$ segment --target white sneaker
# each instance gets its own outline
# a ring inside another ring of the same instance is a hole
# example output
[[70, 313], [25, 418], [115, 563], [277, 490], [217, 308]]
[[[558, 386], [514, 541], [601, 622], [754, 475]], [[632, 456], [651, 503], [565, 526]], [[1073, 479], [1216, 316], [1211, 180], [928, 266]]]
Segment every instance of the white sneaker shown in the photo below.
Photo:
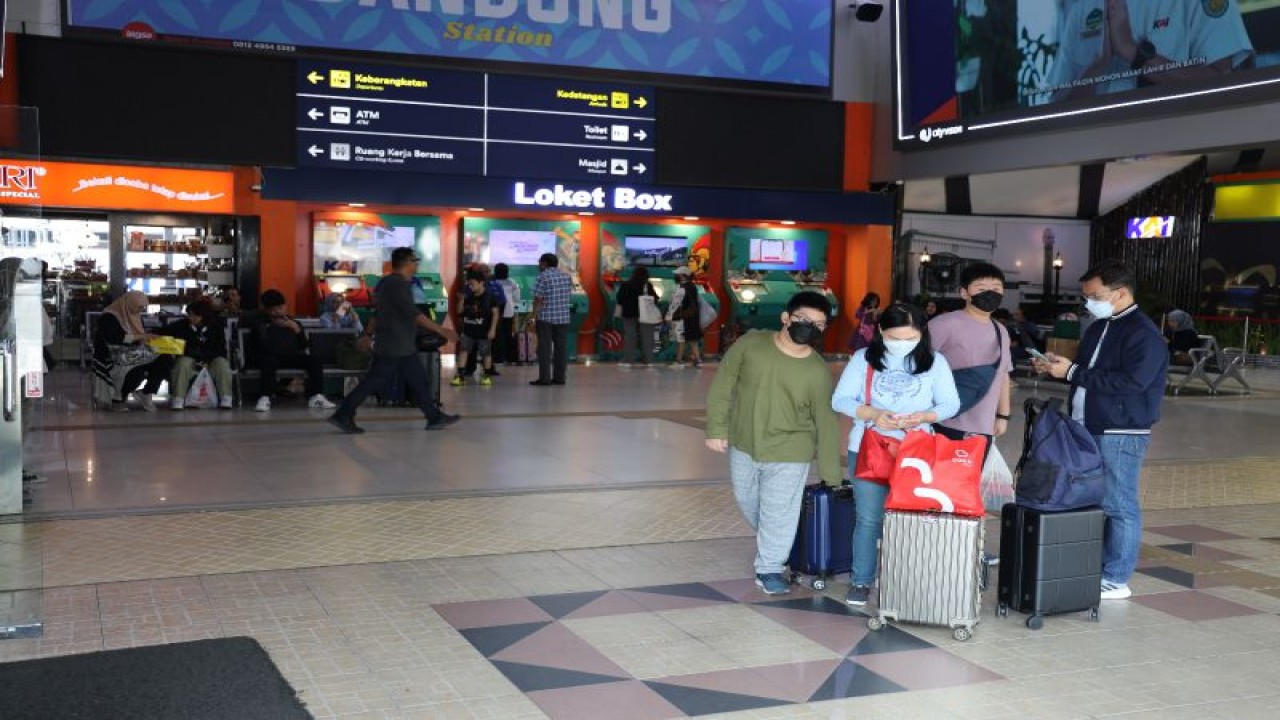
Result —
[[181, 411], [185, 409], [185, 402], [183, 398], [178, 398], [176, 397], [170, 400], [170, 408], [175, 411]]
[[337, 405], [326, 398], [323, 394], [317, 393], [310, 398], [308, 402], [308, 407], [322, 409], [333, 409], [337, 407]]
[[153, 401], [151, 394], [142, 392], [135, 391], [133, 394], [142, 409], [147, 412], [155, 412], [157, 409]]
[[1110, 582], [1104, 579], [1101, 584], [1101, 599], [1106, 600], [1122, 600], [1131, 597], [1132, 593], [1130, 588], [1127, 584]]
[[219, 405], [220, 409], [233, 409], [233, 397], [227, 395], [220, 398]]
[[267, 412], [271, 410], [271, 401], [269, 397], [264, 396], [259, 398], [255, 406], [255, 412]]

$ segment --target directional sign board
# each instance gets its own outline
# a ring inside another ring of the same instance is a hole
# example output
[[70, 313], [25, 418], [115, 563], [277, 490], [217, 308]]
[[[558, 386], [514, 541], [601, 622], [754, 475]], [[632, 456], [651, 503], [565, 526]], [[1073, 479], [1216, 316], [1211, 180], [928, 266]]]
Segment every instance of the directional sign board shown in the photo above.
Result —
[[298, 62], [297, 122], [298, 166], [512, 177], [540, 177], [645, 182], [653, 179], [655, 113], [652, 88], [343, 62], [302, 61]]

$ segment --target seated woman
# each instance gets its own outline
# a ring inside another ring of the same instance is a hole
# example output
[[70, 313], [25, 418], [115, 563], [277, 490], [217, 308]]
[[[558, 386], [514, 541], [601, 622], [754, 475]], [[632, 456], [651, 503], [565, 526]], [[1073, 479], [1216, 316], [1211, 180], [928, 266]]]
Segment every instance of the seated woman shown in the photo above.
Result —
[[1190, 366], [1194, 364], [1188, 351], [1200, 347], [1201, 343], [1192, 318], [1189, 313], [1175, 308], [1167, 314], [1164, 334], [1169, 347], [1172, 365]]
[[186, 318], [167, 325], [158, 334], [174, 337], [185, 341], [184, 354], [176, 358], [170, 379], [171, 409], [182, 410], [186, 407], [185, 398], [193, 380], [202, 369], [208, 369], [214, 383], [221, 409], [233, 408], [232, 376], [225, 330], [214, 306], [210, 301], [201, 299], [188, 304], [185, 309]]
[[[878, 328], [868, 347], [857, 351], [847, 364], [832, 398], [832, 409], [854, 419], [848, 447], [848, 464], [851, 474], [856, 466], [858, 453], [864, 432], [875, 432], [901, 439], [906, 431], [921, 428], [928, 431], [930, 425], [950, 418], [959, 410], [960, 402], [951, 371], [945, 357], [933, 352], [925, 317], [917, 307], [894, 303], [880, 315]], [[855, 477], [852, 482], [855, 501], [855, 525], [852, 545], [853, 559], [847, 603], [856, 606], [866, 605], [877, 570], [877, 543], [880, 538], [888, 490], [887, 480], [866, 480]]]
[[171, 356], [154, 354], [146, 345], [146, 341], [155, 337], [144, 330], [141, 316], [148, 306], [147, 296], [139, 291], [130, 291], [109, 305], [99, 319], [95, 333], [93, 367], [94, 374], [93, 399], [95, 407], [118, 412], [128, 412], [127, 399], [131, 392], [144, 411], [152, 412], [156, 410], [152, 397], [169, 375], [172, 360]]
[[346, 300], [343, 294], [334, 292], [325, 297], [321, 314], [319, 320], [322, 327], [328, 329], [353, 329], [358, 334], [363, 333], [363, 324], [353, 308], [350, 302]]

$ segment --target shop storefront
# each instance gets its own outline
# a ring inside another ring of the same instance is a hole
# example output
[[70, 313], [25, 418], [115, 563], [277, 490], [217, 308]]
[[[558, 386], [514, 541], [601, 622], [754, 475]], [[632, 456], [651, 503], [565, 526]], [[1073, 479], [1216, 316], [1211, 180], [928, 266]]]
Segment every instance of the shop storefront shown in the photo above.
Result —
[[0, 159], [0, 239], [5, 257], [37, 258], [48, 265], [44, 301], [54, 321], [58, 339], [52, 351], [58, 360], [78, 359], [85, 313], [101, 310], [110, 299], [130, 290], [140, 290], [150, 297], [152, 311], [178, 312], [190, 298], [214, 294], [227, 287], [240, 287], [251, 295], [256, 293], [258, 272], [258, 220], [235, 215], [232, 172], [153, 167]]

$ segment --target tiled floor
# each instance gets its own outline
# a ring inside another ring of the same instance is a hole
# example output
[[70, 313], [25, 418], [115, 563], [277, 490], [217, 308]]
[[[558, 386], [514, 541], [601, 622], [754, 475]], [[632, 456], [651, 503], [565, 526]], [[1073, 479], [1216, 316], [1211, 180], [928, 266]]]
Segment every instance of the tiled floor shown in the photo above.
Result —
[[[349, 718], [983, 718], [1273, 718], [1280, 694], [1280, 485], [1271, 469], [1280, 453], [1280, 375], [1255, 372], [1253, 396], [1170, 398], [1143, 476], [1146, 533], [1132, 601], [1105, 603], [1098, 623], [1083, 614], [1051, 617], [1040, 632], [1028, 631], [1017, 617], [995, 618], [989, 593], [973, 640], [960, 644], [945, 630], [899, 624], [871, 633], [862, 615], [844, 605], [841, 581], [819, 594], [800, 588], [782, 599], [763, 596], [750, 580], [751, 541], [726, 489], [724, 459], [701, 448], [702, 396], [713, 371], [633, 371], [600, 366], [576, 368], [566, 388], [529, 388], [526, 369], [509, 369], [495, 388], [446, 388], [446, 403], [468, 419], [444, 433], [426, 433], [405, 410], [370, 410], [360, 416], [371, 432], [356, 439], [330, 432], [320, 415], [286, 405], [266, 416], [240, 411], [97, 416], [80, 407], [84, 378], [75, 372], [55, 375], [27, 456], [46, 478], [26, 522], [0, 523], [0, 612], [36, 597], [46, 627], [42, 638], [0, 640], [0, 660], [244, 634], [260, 640], [318, 717]], [[1021, 431], [1015, 427], [1000, 445], [1013, 458]]]

